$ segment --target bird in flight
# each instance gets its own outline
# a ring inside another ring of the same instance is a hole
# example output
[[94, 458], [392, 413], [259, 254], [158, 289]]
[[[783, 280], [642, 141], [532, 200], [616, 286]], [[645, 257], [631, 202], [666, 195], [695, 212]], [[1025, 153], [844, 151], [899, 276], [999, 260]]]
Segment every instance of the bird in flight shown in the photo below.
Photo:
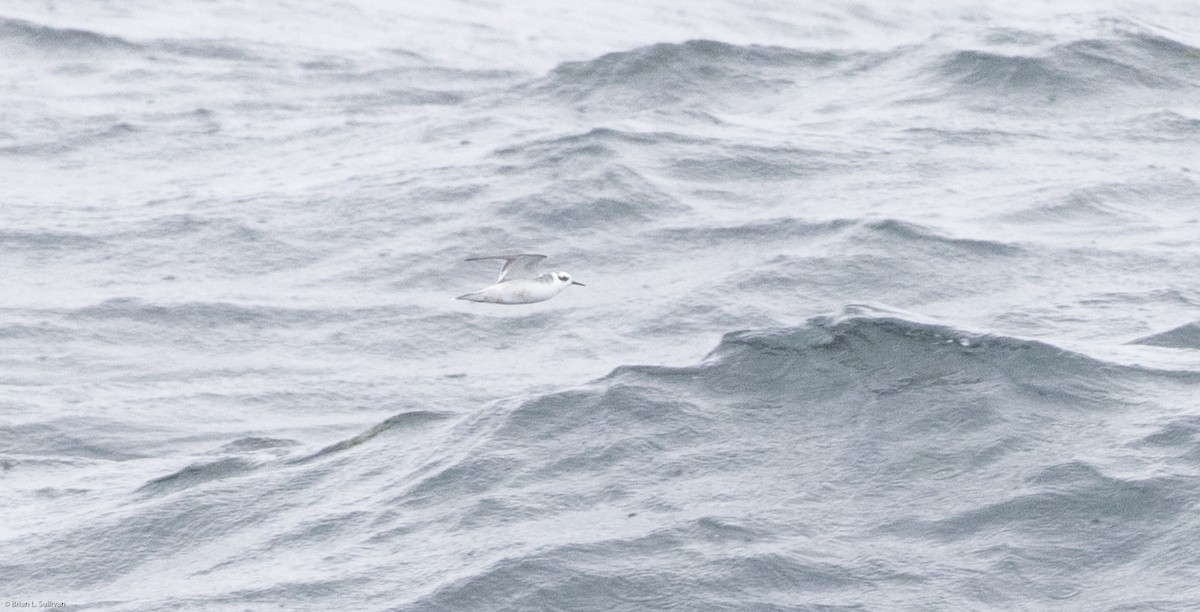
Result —
[[586, 286], [581, 283], [574, 281], [569, 273], [561, 272], [539, 273], [539, 263], [547, 257], [539, 254], [519, 254], [476, 257], [467, 259], [466, 261], [497, 260], [505, 261], [496, 284], [456, 298], [470, 301], [503, 304], [525, 304], [539, 302], [551, 299], [570, 285]]

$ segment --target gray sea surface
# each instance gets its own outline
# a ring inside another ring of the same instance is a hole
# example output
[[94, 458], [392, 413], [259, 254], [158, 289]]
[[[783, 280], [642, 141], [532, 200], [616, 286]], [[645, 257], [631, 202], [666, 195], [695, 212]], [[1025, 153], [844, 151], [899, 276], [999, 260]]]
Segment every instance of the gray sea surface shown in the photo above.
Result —
[[[775, 0], [512, 2], [11, 0], [0, 6], [0, 595], [7, 605], [63, 604], [70, 610], [1121, 610], [1200, 610], [1200, 2], [786, 2]], [[540, 305], [502, 306], [454, 300], [493, 281], [499, 266], [467, 256], [539, 252], [583, 283]]]

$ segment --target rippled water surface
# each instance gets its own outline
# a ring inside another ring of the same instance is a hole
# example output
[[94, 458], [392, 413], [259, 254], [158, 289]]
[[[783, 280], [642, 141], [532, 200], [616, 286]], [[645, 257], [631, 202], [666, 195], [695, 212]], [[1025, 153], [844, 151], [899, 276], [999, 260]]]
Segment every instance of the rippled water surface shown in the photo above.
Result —
[[[12, 604], [51, 602], [92, 610], [285, 610], [351, 606], [369, 610], [1193, 610], [1200, 602], [1200, 280], [1200, 4], [1178, 3], [792, 3], [763, 1], [519, 3], [257, 2], [72, 3], [17, 0], [0, 9], [0, 467], [0, 597]], [[492, 281], [497, 268], [465, 257], [535, 251], [583, 283], [542, 304], [508, 307], [453, 300]]]

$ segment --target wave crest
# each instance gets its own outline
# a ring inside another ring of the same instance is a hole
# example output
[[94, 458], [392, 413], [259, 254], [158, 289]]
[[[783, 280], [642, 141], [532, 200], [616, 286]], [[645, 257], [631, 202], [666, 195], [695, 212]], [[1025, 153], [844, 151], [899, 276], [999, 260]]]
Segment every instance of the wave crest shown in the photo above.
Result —
[[67, 52], [125, 51], [139, 49], [138, 45], [119, 37], [86, 30], [51, 27], [17, 19], [0, 18], [0, 43], [6, 41], [29, 49], [50, 52]]

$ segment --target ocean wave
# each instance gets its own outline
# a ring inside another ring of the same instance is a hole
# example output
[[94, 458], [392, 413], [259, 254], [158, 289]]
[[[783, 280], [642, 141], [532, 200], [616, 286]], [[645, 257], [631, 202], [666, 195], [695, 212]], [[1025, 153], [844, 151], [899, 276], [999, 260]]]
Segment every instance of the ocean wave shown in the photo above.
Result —
[[[47, 421], [0, 425], [0, 440], [5, 444], [0, 460], [8, 456], [28, 458], [55, 458], [73, 462], [82, 460], [123, 461], [141, 458], [145, 455], [113, 441], [114, 433], [120, 431], [120, 425], [107, 420], [83, 418], [68, 422]], [[22, 463], [18, 462], [11, 465], [0, 466], [9, 469]]]
[[[1151, 535], [1151, 524], [1168, 525], [1186, 513], [1197, 490], [1180, 476], [1134, 477], [1112, 475], [1089, 461], [1056, 461], [1047, 448], [1094, 442], [1087, 428], [1111, 413], [1144, 405], [1139, 386], [1155, 378], [1194, 389], [1200, 377], [1115, 364], [1041, 342], [958, 329], [875, 308], [857, 307], [795, 327], [732, 332], [700, 363], [686, 367], [624, 366], [583, 387], [500, 404], [464, 420], [455, 431], [472, 451], [451, 462], [444, 456], [390, 502], [427, 510], [456, 508], [456, 530], [496, 532], [496, 525], [552, 524], [588, 516], [566, 542], [530, 535], [507, 544], [502, 560], [475, 563], [465, 577], [445, 581], [413, 604], [446, 609], [469, 605], [480, 591], [507, 593], [504, 601], [565, 607], [574, 594], [549, 569], [589, 577], [588, 558], [612, 560], [645, 553], [664, 561], [641, 566], [646, 588], [623, 591], [636, 600], [659, 593], [658, 604], [683, 600], [719, 606], [727, 589], [663, 593], [675, 571], [685, 566], [739, 590], [739, 602], [756, 600], [779, 588], [799, 596], [857, 588], [867, 579], [895, 588], [932, 579], [888, 552], [863, 565], [861, 557], [836, 554], [817, 563], [801, 554], [771, 554], [781, 546], [812, 550], [811, 524], [851, 524], [841, 538], [886, 538], [902, 548], [953, 546], [986, 557], [996, 534], [1003, 533], [1017, 555], [1056, 555], [1040, 535], [1050, 529], [1081, 549], [1067, 564], [1071, 571], [1087, 573], [1086, 557], [1097, 555], [1118, 564], [1136, 560], [1136, 551], [1121, 551], [1122, 537], [1095, 533], [1114, 524], [1142, 523], [1141, 542]], [[1193, 425], [1158, 435], [1156, 442], [1196, 447]], [[620, 608], [632, 605], [593, 594], [587, 599]], [[689, 558], [688, 551], [711, 545], [718, 546], [702, 558]], [[877, 500], [878, 504], [839, 503], [845, 497]], [[736, 506], [736, 518], [707, 513]], [[611, 585], [605, 576], [590, 576], [599, 585]], [[1053, 600], [1064, 592], [1030, 595]], [[965, 486], [969, 501], [954, 491]]]
[[894, 219], [883, 219], [863, 222], [861, 226], [871, 231], [860, 234], [859, 240], [874, 242], [882, 238], [889, 242], [914, 246], [925, 245], [934, 245], [940, 247], [947, 247], [957, 252], [981, 255], [1004, 256], [1013, 256], [1021, 253], [1023, 249], [1019, 246], [1008, 242], [975, 238], [956, 237], [939, 230], [916, 223]]
[[292, 460], [291, 463], [302, 463], [319, 459], [354, 448], [384, 433], [416, 427], [450, 418], [451, 414], [440, 412], [419, 410], [400, 413], [389, 418], [360, 434], [349, 439], [338, 442], [325, 447], [312, 454]]
[[1200, 187], [1196, 180], [1184, 173], [1160, 169], [1144, 179], [1119, 182], [1097, 182], [1090, 185], [1048, 189], [1049, 193], [1035, 199], [1030, 207], [997, 215], [997, 219], [1007, 222], [1051, 227], [1060, 226], [1076, 231], [1115, 233], [1127, 234], [1137, 228], [1159, 231], [1161, 226], [1154, 218], [1155, 209], [1186, 205]]
[[975, 97], [982, 95], [1000, 97], [1012, 102], [1053, 102], [1063, 99], [1107, 95], [1125, 88], [1165, 89], [1192, 88], [1200, 86], [1200, 80], [1194, 72], [1195, 56], [1200, 50], [1162, 36], [1146, 33], [1129, 33], [1112, 37], [1077, 40], [1051, 47], [1048, 51], [1034, 54], [1018, 55], [973, 49], [956, 50], [942, 60], [931, 74], [940, 82], [951, 84], [953, 93]]
[[1130, 343], [1135, 344], [1176, 348], [1200, 349], [1200, 322], [1191, 322], [1166, 331], [1136, 339]]
[[[857, 295], [868, 295], [884, 287], [913, 299], [960, 296], [1007, 282], [1038, 252], [1038, 247], [1021, 241], [977, 238], [949, 229], [898, 219], [840, 219], [812, 220], [781, 218], [724, 226], [681, 227], [658, 230], [650, 235], [678, 250], [707, 258], [729, 257], [725, 250], [737, 247], [740, 267], [714, 276], [708, 284], [698, 288], [703, 302], [721, 306], [728, 302], [728, 296], [751, 294], [793, 303], [798, 299], [818, 307], [828, 299], [842, 300]], [[976, 267], [985, 262], [992, 267], [993, 275], [982, 285]], [[924, 263], [934, 258], [943, 262], [934, 270]], [[686, 308], [676, 315], [682, 318], [689, 316]], [[747, 315], [753, 311], [741, 308]]]
[[109, 123], [111, 117], [102, 116], [88, 119], [87, 126], [74, 131], [66, 130], [61, 137], [33, 142], [18, 142], [0, 147], [0, 153], [18, 156], [56, 156], [66, 154], [87, 147], [109, 145], [122, 142], [142, 132], [142, 128], [126, 122]]
[[468, 98], [462, 92], [419, 88], [389, 88], [370, 92], [340, 95], [335, 98], [338, 103], [344, 105], [348, 112], [384, 112], [396, 106], [419, 106], [424, 105], [439, 106], [458, 105]]
[[690, 245], [696, 248], [709, 248], [715, 245], [740, 244], [765, 241], [810, 239], [838, 235], [850, 228], [857, 226], [859, 222], [849, 219], [815, 220], [807, 220], [790, 217], [782, 217], [770, 219], [751, 221], [734, 225], [720, 225], [710, 224], [665, 228], [654, 232], [655, 242], [664, 241], [686, 248]]
[[189, 465], [174, 473], [154, 479], [142, 486], [138, 491], [149, 494], [162, 494], [192, 487], [211, 481], [224, 479], [245, 474], [254, 469], [257, 464], [247, 459], [235, 457], [227, 457], [212, 461], [195, 463]]
[[669, 152], [669, 159], [659, 165], [670, 177], [710, 183], [726, 180], [786, 180], [800, 178], [836, 168], [851, 168], [860, 162], [855, 154], [792, 146], [767, 146], [666, 131], [637, 132], [607, 128], [595, 128], [584, 133], [542, 139], [499, 149], [495, 154], [511, 170], [517, 162], [541, 175], [564, 179], [586, 170], [599, 171], [615, 165], [624, 165], [626, 169], [642, 167], [635, 156], [644, 155], [647, 150]]
[[520, 155], [534, 154], [543, 156], [550, 155], [560, 156], [569, 153], [589, 154], [598, 151], [614, 153], [617, 147], [624, 145], [635, 145], [704, 144], [712, 142], [711, 139], [664, 131], [646, 132], [638, 132], [602, 127], [597, 127], [584, 132], [540, 139], [519, 145], [509, 146], [496, 150], [495, 154], [502, 159]]
[[[154, 268], [176, 272], [203, 270], [207, 272], [238, 274], [258, 274], [304, 266], [323, 258], [323, 245], [318, 241], [302, 242], [283, 238], [268, 229], [266, 224], [231, 216], [182, 213], [158, 216], [139, 220], [102, 235], [120, 248], [118, 252], [130, 268]], [[181, 257], [180, 253], [192, 254]]]
[[175, 55], [210, 60], [220, 60], [234, 62], [263, 62], [266, 58], [244, 45], [239, 45], [230, 40], [168, 40], [157, 41], [154, 46], [155, 49]]
[[66, 252], [100, 249], [110, 246], [109, 242], [103, 238], [82, 233], [40, 230], [14, 230], [0, 230], [0, 248], [7, 249], [17, 252], [44, 252], [60, 254]]
[[[788, 609], [808, 605], [818, 609], [824, 596], [866, 581], [896, 580], [919, 584], [923, 580], [909, 573], [881, 568], [866, 560], [848, 566], [834, 563], [819, 555], [808, 555], [786, 550], [771, 550], [768, 543], [747, 537], [751, 532], [714, 517], [704, 517], [675, 528], [635, 536], [546, 548], [526, 555], [498, 560], [413, 602], [410, 609], [435, 610], [485, 609], [498, 597], [519, 609], [653, 610], [688, 609], [680, 601], [690, 601], [712, 610], [755, 609]], [[637, 560], [637, 572], [603, 567], [598, 561], [613, 557]], [[790, 592], [787, 605], [773, 603], [772, 592]], [[810, 594], [796, 593], [798, 586]]]
[[720, 183], [734, 181], [784, 181], [800, 179], [829, 172], [837, 168], [852, 169], [857, 162], [853, 156], [846, 156], [839, 152], [790, 146], [771, 147], [740, 144], [731, 144], [710, 149], [702, 154], [691, 155], [686, 153], [680, 154], [668, 164], [666, 170], [672, 177], [704, 183]]
[[297, 309], [216, 302], [187, 302], [163, 304], [136, 298], [114, 298], [95, 304], [64, 312], [67, 319], [97, 320], [121, 320], [159, 326], [197, 328], [221, 328], [233, 326], [257, 329], [276, 327], [307, 326], [331, 322], [352, 320], [356, 313], [343, 310], [319, 309]]
[[[499, 449], [512, 443], [555, 448], [559, 458], [526, 476], [530, 481], [563, 476], [574, 469], [611, 473], [638, 461], [659, 462], [652, 457], [693, 444], [702, 445], [741, 420], [768, 421], [813, 418], [826, 424], [865, 416], [862, 411], [892, 405], [890, 415], [881, 412], [874, 418], [895, 419], [897, 427], [914, 427], [913, 436], [958, 430], [973, 431], [1024, 418], [1014, 410], [1091, 410], [1141, 401], [1131, 395], [1139, 379], [1149, 376], [1189, 383], [1200, 376], [1114, 364], [1042, 342], [960, 330], [948, 326], [914, 321], [884, 310], [855, 306], [842, 315], [817, 318], [800, 327], [729, 333], [701, 363], [686, 367], [620, 366], [604, 378], [581, 388], [522, 401], [499, 417], [492, 410], [479, 422]], [[491, 466], [486, 454], [474, 456], [471, 470], [456, 467], [454, 471], [516, 476], [508, 462]], [[503, 481], [484, 478], [477, 494]], [[740, 463], [731, 456], [727, 467]]]
[[[903, 520], [883, 526], [881, 530], [906, 537], [929, 536], [953, 540], [966, 538], [983, 530], [992, 531], [1011, 527], [1016, 532], [1028, 533], [1044, 526], [1049, 521], [1063, 521], [1054, 531], [1065, 537], [1072, 532], [1084, 539], [1100, 524], [1138, 524], [1143, 526], [1142, 539], [1152, 535], [1152, 524], [1167, 521], [1187, 510], [1190, 503], [1186, 496], [1178, 495], [1180, 480], [1173, 477], [1161, 477], [1138, 480], [1106, 475], [1091, 464], [1075, 461], [1049, 466], [1031, 475], [1027, 481], [1036, 491], [977, 507], [945, 519], [930, 522]], [[1106, 539], [1105, 547], [1134, 545], [1131, 540]], [[1063, 562], [1089, 564], [1085, 559], [1063, 557]], [[1115, 551], [1108, 551], [1104, 557], [1122, 557]], [[1034, 529], [1019, 529], [1022, 524]]]
[[777, 91], [791, 86], [803, 71], [830, 70], [853, 61], [862, 54], [827, 51], [807, 51], [777, 47], [737, 45], [710, 40], [695, 40], [682, 43], [662, 43], [626, 51], [607, 54], [591, 60], [561, 64], [544, 78], [529, 84], [525, 88], [567, 103], [595, 103], [605, 107], [635, 104], [649, 107], [674, 105], [693, 96], [709, 98], [717, 92], [735, 90], [741, 95], [756, 92]]
[[582, 231], [644, 222], [688, 209], [664, 189], [659, 187], [631, 167], [619, 164], [606, 164], [559, 180], [550, 189], [499, 203], [496, 211], [505, 218], [522, 220], [543, 232], [567, 230]]
[[[1116, 368], [1099, 360], [1036, 341], [959, 330], [948, 326], [913, 321], [872, 307], [852, 307], [844, 315], [816, 318], [801, 327], [728, 333], [702, 364], [680, 370], [718, 389], [752, 389], [755, 393], [784, 394], [796, 388], [842, 392], [853, 389], [881, 396], [921, 388], [925, 394], [951, 390], [960, 392], [978, 385], [1005, 384], [1039, 393], [1035, 388], [1052, 381], [1066, 381], [1053, 387], [1064, 391], [1084, 374]], [[610, 376], [616, 380], [656, 378], [669, 371], [661, 368], [621, 367]], [[678, 380], [680, 376], [672, 374], [665, 380]], [[1093, 390], [1079, 399], [1091, 399]], [[1108, 373], [1116, 386], [1115, 371]]]
[[[1005, 34], [1004, 52], [991, 49], [998, 41], [988, 38], [987, 47], [944, 49], [937, 40], [875, 52], [800, 49], [731, 44], [712, 40], [695, 40], [682, 43], [662, 43], [559, 65], [542, 78], [518, 87], [516, 91], [545, 97], [556, 103], [572, 104], [579, 110], [605, 109], [720, 108], [727, 95], [769, 97], [789, 93], [804, 97], [804, 87], [820, 86], [823, 79], [838, 78], [844, 85], [868, 81], [924, 80], [934, 88], [921, 97], [960, 97], [978, 102], [1000, 99], [1013, 104], [1044, 102], [1108, 95], [1126, 89], [1173, 90], [1200, 87], [1200, 80], [1193, 69], [1197, 48], [1155, 33], [1126, 28], [1115, 33], [1046, 45], [1048, 40], [1033, 33]], [[977, 141], [982, 132], [969, 136]]]
[[119, 37], [86, 30], [66, 28], [56, 28], [18, 19], [0, 18], [0, 44], [17, 45], [27, 49], [52, 53], [72, 52], [93, 53], [100, 51], [134, 51], [140, 49], [139, 45]]
[[1158, 141], [1166, 139], [1175, 140], [1193, 140], [1200, 134], [1200, 118], [1192, 116], [1176, 110], [1160, 110], [1140, 115], [1130, 122], [1131, 128], [1125, 136], [1139, 140], [1149, 140]]
[[620, 160], [622, 155], [642, 147], [675, 147], [710, 144], [712, 140], [671, 132], [638, 132], [600, 127], [583, 132], [538, 139], [497, 149], [493, 155], [510, 167], [516, 165], [535, 168], [552, 168], [570, 171], [583, 167], [593, 167], [597, 164]]
[[712, 224], [666, 228], [654, 232], [654, 238], [685, 248], [707, 249], [719, 245], [739, 245], [836, 239], [851, 245], [865, 246], [874, 249], [935, 249], [940, 255], [950, 253], [985, 257], [1004, 257], [1020, 255], [1024, 250], [1022, 246], [1010, 242], [955, 236], [943, 230], [920, 224], [897, 219], [883, 219], [867, 220], [843, 219], [806, 220], [790, 217], [783, 217], [729, 225]]

